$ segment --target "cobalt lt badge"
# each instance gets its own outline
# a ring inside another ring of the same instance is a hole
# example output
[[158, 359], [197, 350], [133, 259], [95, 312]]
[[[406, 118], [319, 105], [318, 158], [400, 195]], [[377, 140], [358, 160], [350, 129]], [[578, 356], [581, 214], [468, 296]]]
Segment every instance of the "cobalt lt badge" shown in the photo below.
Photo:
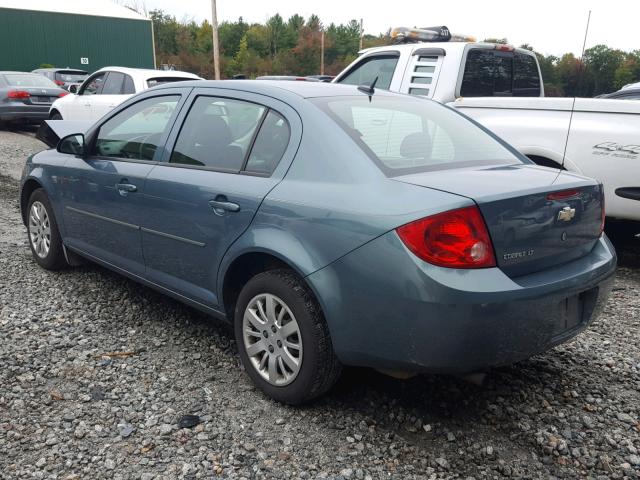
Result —
[[559, 211], [557, 218], [558, 221], [562, 221], [567, 222], [571, 221], [575, 216], [576, 211], [575, 208], [572, 208], [568, 206], [565, 207]]

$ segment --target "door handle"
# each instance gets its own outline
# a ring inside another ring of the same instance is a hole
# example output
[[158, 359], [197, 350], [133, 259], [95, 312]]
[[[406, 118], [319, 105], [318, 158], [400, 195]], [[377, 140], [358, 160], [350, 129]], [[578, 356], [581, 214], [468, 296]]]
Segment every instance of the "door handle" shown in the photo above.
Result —
[[124, 183], [119, 183], [115, 185], [118, 192], [121, 196], [127, 196], [128, 193], [133, 193], [137, 191], [137, 186], [132, 184]]
[[236, 212], [240, 211], [240, 207], [237, 203], [230, 202], [223, 196], [219, 196], [214, 200], [210, 200], [209, 203], [210, 206], [213, 210], [216, 215], [223, 215], [227, 212]]

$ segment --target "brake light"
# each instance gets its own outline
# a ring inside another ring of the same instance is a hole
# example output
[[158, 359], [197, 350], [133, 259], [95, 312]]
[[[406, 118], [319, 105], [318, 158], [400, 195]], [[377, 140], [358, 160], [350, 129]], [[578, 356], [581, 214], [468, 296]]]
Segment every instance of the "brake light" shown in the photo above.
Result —
[[59, 86], [63, 86], [64, 84], [64, 82], [59, 80], [54, 80], [55, 84]]
[[62, 92], [57, 96], [60, 98], [61, 98], [69, 94], [69, 92], [68, 92], [64, 91], [66, 92]]
[[7, 93], [8, 98], [15, 99], [25, 99], [30, 97], [30, 93], [26, 91], [20, 90], [12, 90]]
[[498, 51], [511, 52], [512, 52], [516, 49], [511, 45], [502, 44], [498, 44], [496, 45], [495, 45], [494, 49]]
[[419, 258], [434, 265], [451, 268], [479, 268], [496, 267], [496, 262], [490, 237], [479, 207], [473, 206], [442, 213], [427, 217], [402, 226], [396, 229], [398, 234], [406, 246]]
[[575, 197], [579, 196], [581, 192], [577, 189], [572, 189], [550, 193], [546, 196], [547, 200], [564, 200]]

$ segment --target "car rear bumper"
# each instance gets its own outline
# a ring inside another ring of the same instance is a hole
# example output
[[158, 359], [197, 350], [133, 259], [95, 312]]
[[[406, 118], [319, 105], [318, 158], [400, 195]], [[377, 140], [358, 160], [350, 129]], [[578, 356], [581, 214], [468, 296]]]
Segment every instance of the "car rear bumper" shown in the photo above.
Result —
[[0, 106], [0, 121], [22, 121], [39, 122], [48, 119], [49, 115], [50, 104], [42, 105], [28, 105], [21, 104], [17, 105]]
[[425, 371], [437, 373], [465, 373], [516, 362], [545, 351], [576, 336], [596, 318], [605, 303], [613, 283], [616, 261], [615, 251], [604, 235], [590, 254], [577, 260], [540, 272], [512, 279], [497, 268], [470, 270], [443, 269], [423, 262], [409, 253], [395, 233], [391, 232], [358, 249], [307, 278], [322, 304], [338, 357], [344, 364], [407, 371]]

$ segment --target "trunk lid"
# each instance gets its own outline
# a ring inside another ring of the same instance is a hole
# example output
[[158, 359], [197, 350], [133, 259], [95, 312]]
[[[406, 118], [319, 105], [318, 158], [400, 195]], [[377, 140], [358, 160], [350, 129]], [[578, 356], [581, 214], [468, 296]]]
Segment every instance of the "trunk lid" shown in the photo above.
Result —
[[513, 277], [535, 272], [582, 257], [590, 252], [601, 234], [603, 200], [602, 187], [595, 181], [563, 171], [531, 165], [517, 164], [515, 165], [449, 169], [395, 177], [397, 181], [444, 191], [467, 197], [476, 202], [484, 217], [494, 246], [498, 266], [508, 275]]

